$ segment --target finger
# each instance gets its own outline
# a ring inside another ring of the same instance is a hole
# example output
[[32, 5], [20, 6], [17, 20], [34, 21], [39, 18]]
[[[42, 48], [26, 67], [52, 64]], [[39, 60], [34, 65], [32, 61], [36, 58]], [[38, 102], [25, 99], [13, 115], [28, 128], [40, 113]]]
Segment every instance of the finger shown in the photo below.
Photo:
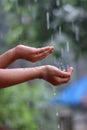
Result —
[[53, 52], [54, 49], [53, 46], [49, 46], [41, 48], [40, 48], [36, 50], [37, 55], [38, 53], [42, 53], [46, 51], [51, 52], [49, 53]]
[[54, 70], [55, 76], [60, 76], [58, 77], [65, 78], [70, 77], [71, 73], [70, 75], [70, 72], [66, 72], [61, 70], [57, 68]]
[[41, 53], [37, 55], [32, 56], [34, 57], [32, 58], [36, 60], [35, 61], [44, 59], [46, 57], [51, 53], [48, 52], [43, 52], [45, 53]]
[[63, 78], [65, 78], [70, 77], [73, 71], [73, 67], [70, 67], [68, 71], [68, 72], [63, 71], [59, 69], [58, 68], [58, 72], [57, 75], [59, 72], [59, 76]]
[[60, 78], [60, 80], [59, 84], [63, 84], [68, 82], [70, 79], [71, 78]]
[[71, 75], [73, 71], [73, 67], [70, 67], [68, 71]]
[[53, 83], [55, 86], [67, 83], [68, 81], [69, 83], [70, 78], [65, 78], [55, 77], [55, 82]]

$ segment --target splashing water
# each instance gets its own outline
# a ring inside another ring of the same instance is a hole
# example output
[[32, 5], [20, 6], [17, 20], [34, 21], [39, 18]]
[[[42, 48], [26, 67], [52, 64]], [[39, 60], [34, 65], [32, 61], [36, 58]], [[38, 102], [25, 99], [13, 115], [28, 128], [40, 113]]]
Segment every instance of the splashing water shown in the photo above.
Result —
[[58, 62], [58, 68], [62, 70], [63, 70], [63, 66], [61, 58], [60, 58]]
[[66, 53], [67, 57], [66, 55], [67, 63], [67, 71], [70, 66], [70, 45], [69, 41], [67, 41], [66, 46]]
[[64, 55], [64, 50], [65, 49], [61, 48], [61, 56], [63, 59]]
[[67, 69], [66, 65], [67, 67], [66, 62], [65, 52], [64, 48], [61, 48], [61, 56], [58, 62], [58, 66], [60, 70], [61, 69], [63, 71], [67, 71]]
[[50, 14], [47, 10], [46, 15], [47, 28], [48, 30], [50, 27]]
[[70, 65], [70, 44], [68, 40], [65, 44], [65, 47], [61, 48], [61, 58], [60, 58], [58, 63], [59, 67], [62, 71], [67, 71], [69, 69]]

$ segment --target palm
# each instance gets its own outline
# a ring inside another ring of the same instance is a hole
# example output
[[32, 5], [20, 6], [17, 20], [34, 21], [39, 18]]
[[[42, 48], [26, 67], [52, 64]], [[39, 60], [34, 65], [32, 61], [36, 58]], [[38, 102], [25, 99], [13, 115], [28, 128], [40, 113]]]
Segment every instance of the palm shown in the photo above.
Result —
[[69, 72], [64, 72], [57, 68], [53, 66], [47, 65], [46, 69], [47, 70], [43, 72], [44, 74], [43, 78], [47, 81], [56, 86], [56, 85], [60, 85], [64, 83], [67, 83], [70, 79], [70, 77], [73, 71], [73, 69], [71, 66], [68, 71]]
[[53, 47], [49, 47], [37, 48], [39, 49], [32, 47], [27, 47], [22, 45], [20, 46], [19, 46], [18, 50], [18, 54], [20, 57], [18, 58], [22, 58], [32, 62], [37, 62], [35, 61], [41, 60], [51, 53], [52, 53], [53, 49]]

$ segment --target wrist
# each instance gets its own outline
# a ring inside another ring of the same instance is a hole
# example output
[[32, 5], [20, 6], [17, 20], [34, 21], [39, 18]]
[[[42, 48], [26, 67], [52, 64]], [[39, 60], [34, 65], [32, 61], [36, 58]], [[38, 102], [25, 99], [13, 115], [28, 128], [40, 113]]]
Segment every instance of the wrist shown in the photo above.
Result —
[[39, 77], [37, 78], [41, 79], [45, 79], [44, 78], [46, 74], [45, 75], [46, 71], [46, 65], [44, 66], [40, 66], [39, 69], [40, 70], [39, 73]]
[[14, 54], [16, 59], [18, 59], [22, 58], [21, 54], [22, 46], [23, 45], [17, 45], [14, 49]]

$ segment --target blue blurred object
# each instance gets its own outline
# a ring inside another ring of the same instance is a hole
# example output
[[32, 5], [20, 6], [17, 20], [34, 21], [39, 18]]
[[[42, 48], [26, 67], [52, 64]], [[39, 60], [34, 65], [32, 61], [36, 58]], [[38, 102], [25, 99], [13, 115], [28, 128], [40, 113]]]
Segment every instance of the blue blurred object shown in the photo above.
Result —
[[69, 86], [65, 89], [53, 99], [51, 103], [54, 105], [57, 104], [61, 104], [71, 106], [76, 106], [82, 103], [82, 99], [83, 100], [86, 95], [87, 97], [87, 77], [83, 77], [83, 78], [79, 80], [75, 83], [70, 86]]

